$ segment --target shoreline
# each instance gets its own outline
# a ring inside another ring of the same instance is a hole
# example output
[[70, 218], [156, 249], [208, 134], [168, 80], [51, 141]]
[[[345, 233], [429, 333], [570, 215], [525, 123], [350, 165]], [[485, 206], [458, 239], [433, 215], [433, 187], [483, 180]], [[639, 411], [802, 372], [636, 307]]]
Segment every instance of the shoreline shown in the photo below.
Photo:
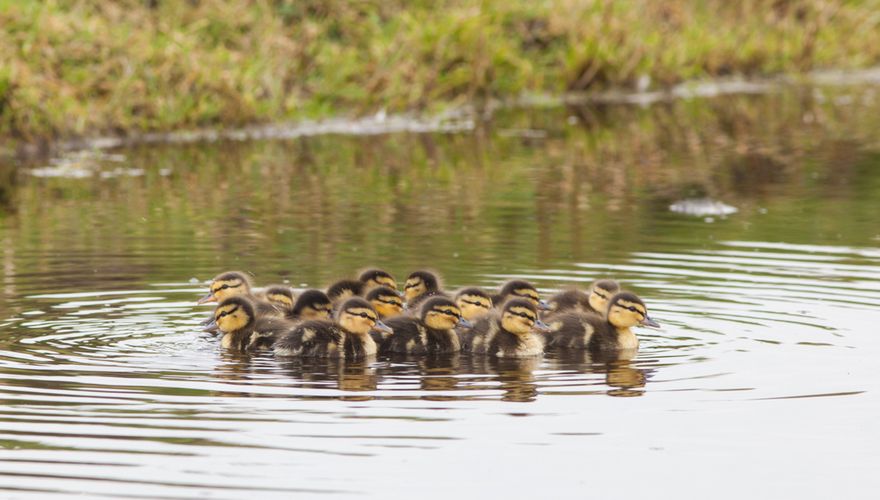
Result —
[[812, 87], [880, 86], [880, 66], [859, 70], [832, 69], [762, 78], [728, 78], [688, 81], [660, 90], [629, 91], [621, 89], [585, 93], [545, 94], [529, 94], [510, 99], [491, 99], [479, 104], [464, 104], [435, 115], [408, 113], [387, 115], [384, 110], [362, 117], [330, 117], [325, 119], [276, 122], [224, 129], [220, 128], [187, 129], [116, 136], [99, 136], [17, 144], [8, 151], [0, 151], [1, 157], [23, 159], [37, 159], [59, 154], [87, 150], [101, 151], [152, 144], [191, 144], [224, 141], [286, 140], [302, 137], [325, 135], [365, 136], [398, 133], [458, 133], [473, 130], [479, 120], [484, 120], [501, 109], [553, 107], [570, 105], [609, 104], [646, 106], [683, 99], [706, 99], [727, 95], [764, 94], [789, 88]]

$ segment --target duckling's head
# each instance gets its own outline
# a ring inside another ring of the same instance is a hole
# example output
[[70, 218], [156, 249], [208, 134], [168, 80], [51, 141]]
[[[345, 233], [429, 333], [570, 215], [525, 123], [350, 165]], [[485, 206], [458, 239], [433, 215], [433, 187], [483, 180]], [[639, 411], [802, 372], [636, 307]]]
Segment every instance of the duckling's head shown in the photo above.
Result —
[[309, 289], [301, 293], [295, 303], [290, 313], [290, 316], [306, 320], [309, 319], [330, 319], [332, 312], [332, 304], [329, 298], [323, 291], [315, 289]]
[[391, 333], [390, 328], [379, 320], [377, 312], [367, 300], [357, 297], [345, 301], [337, 313], [337, 321], [340, 326], [350, 333], [357, 335], [368, 335], [370, 331], [375, 330]]
[[607, 320], [616, 328], [622, 330], [628, 329], [634, 326], [640, 326], [659, 327], [660, 325], [648, 316], [646, 307], [642, 300], [634, 294], [629, 292], [619, 292], [610, 299], [607, 311]]
[[281, 285], [274, 285], [266, 288], [264, 292], [265, 296], [268, 301], [284, 310], [291, 310], [294, 305], [294, 292], [290, 287]]
[[620, 287], [618, 283], [614, 280], [606, 279], [598, 280], [592, 284], [589, 299], [590, 306], [596, 311], [607, 311], [609, 300], [619, 291]]
[[244, 296], [239, 295], [227, 298], [220, 303], [214, 312], [214, 321], [205, 329], [210, 331], [215, 328], [224, 333], [228, 333], [241, 330], [251, 325], [256, 319], [254, 306], [251, 300]]
[[334, 304], [338, 304], [349, 298], [361, 295], [363, 288], [363, 283], [359, 281], [355, 280], [344, 279], [336, 282], [329, 286], [326, 294]]
[[462, 317], [461, 311], [454, 301], [445, 297], [434, 297], [425, 302], [421, 309], [421, 319], [424, 324], [430, 328], [438, 330], [450, 330], [457, 326], [470, 327], [471, 323]]
[[478, 288], [467, 288], [458, 292], [455, 297], [455, 301], [465, 319], [472, 321], [489, 313], [493, 305], [491, 296], [483, 290]]
[[386, 286], [379, 286], [374, 288], [366, 295], [366, 299], [375, 309], [381, 318], [385, 318], [400, 315], [403, 311], [403, 301], [398, 292]]
[[249, 294], [251, 290], [251, 283], [248, 277], [244, 273], [236, 271], [229, 271], [216, 276], [211, 283], [209, 293], [197, 301], [200, 304], [217, 301], [221, 302], [225, 299], [236, 295]]
[[535, 286], [527, 281], [521, 280], [513, 280], [504, 284], [501, 289], [499, 295], [499, 302], [502, 303], [506, 300], [512, 298], [520, 298], [525, 299], [531, 302], [540, 309], [545, 310], [549, 309], [547, 302], [541, 299]]
[[504, 304], [501, 316], [501, 326], [505, 330], [518, 336], [526, 335], [535, 330], [540, 331], [548, 331], [549, 329], [538, 317], [538, 310], [534, 303], [527, 299], [519, 299], [515, 298], [510, 300]]
[[359, 279], [364, 285], [364, 291], [367, 291], [379, 286], [384, 286], [394, 290], [397, 290], [397, 281], [387, 272], [380, 269], [368, 269], [360, 274]]
[[404, 286], [404, 295], [407, 302], [410, 302], [419, 297], [427, 293], [439, 291], [440, 287], [438, 277], [434, 273], [426, 271], [417, 271], [412, 273], [408, 276]]

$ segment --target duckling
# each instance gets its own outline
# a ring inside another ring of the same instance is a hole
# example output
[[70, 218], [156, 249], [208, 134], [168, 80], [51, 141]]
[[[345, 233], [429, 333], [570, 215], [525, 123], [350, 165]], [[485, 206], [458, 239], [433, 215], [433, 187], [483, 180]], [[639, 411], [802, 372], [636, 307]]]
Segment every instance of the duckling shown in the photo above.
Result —
[[408, 276], [404, 286], [404, 297], [406, 301], [408, 310], [416, 311], [421, 303], [428, 298], [434, 296], [445, 296], [445, 293], [441, 291], [440, 281], [437, 275], [428, 271], [415, 271]]
[[251, 281], [244, 273], [236, 271], [229, 271], [216, 276], [212, 281], [210, 287], [210, 292], [205, 296], [198, 300], [197, 304], [202, 304], [212, 302], [221, 302], [227, 298], [239, 295], [243, 295], [251, 299], [256, 309], [256, 313], [260, 316], [278, 316], [282, 313], [281, 309], [269, 301], [260, 299], [253, 294], [253, 289]]
[[424, 302], [418, 318], [410, 316], [400, 316], [387, 320], [386, 323], [393, 333], [381, 338], [380, 351], [384, 353], [406, 353], [411, 354], [444, 353], [456, 352], [460, 350], [460, 344], [458, 336], [454, 330], [457, 326], [468, 327], [472, 325], [462, 317], [461, 311], [452, 299], [444, 297], [431, 297]]
[[332, 303], [328, 296], [320, 290], [314, 289], [308, 289], [301, 293], [291, 309], [287, 312], [286, 317], [291, 320], [331, 319], [332, 311]]
[[589, 294], [575, 288], [571, 288], [560, 292], [553, 296], [549, 301], [550, 309], [549, 314], [554, 314], [571, 311], [593, 313], [602, 316], [607, 312], [608, 299], [618, 292], [620, 287], [616, 281], [608, 279], [596, 280], [591, 286]]
[[295, 295], [293, 289], [288, 286], [282, 285], [272, 285], [267, 287], [266, 287], [260, 295], [285, 313], [290, 312], [293, 308], [295, 301]]
[[366, 295], [366, 299], [374, 308], [382, 319], [400, 315], [403, 311], [403, 301], [398, 292], [386, 286], [379, 286], [374, 288]]
[[[479, 288], [472, 287], [463, 289], [456, 293], [455, 297], [455, 301], [461, 311], [463, 318], [473, 323], [491, 312], [493, 305], [491, 297], [488, 293]], [[460, 340], [467, 334], [470, 328], [461, 327], [457, 327], [456, 330]]]
[[454, 299], [461, 311], [462, 316], [469, 321], [473, 322], [485, 315], [489, 314], [493, 306], [492, 297], [486, 292], [479, 288], [472, 287], [463, 289], [457, 292]]
[[392, 275], [385, 271], [380, 269], [368, 269], [361, 273], [358, 279], [364, 285], [362, 290], [365, 294], [376, 287], [384, 286], [396, 291], [398, 285]]
[[619, 292], [610, 299], [605, 317], [589, 313], [569, 312], [554, 316], [551, 325], [551, 331], [548, 335], [548, 347], [581, 348], [598, 352], [614, 350], [638, 349], [639, 343], [638, 339], [630, 329], [635, 326], [645, 326], [658, 328], [660, 325], [648, 316], [647, 309], [643, 301], [632, 292]]
[[291, 329], [293, 324], [285, 319], [273, 316], [267, 317], [259, 317], [253, 300], [245, 295], [234, 295], [223, 300], [214, 312], [214, 321], [206, 327], [206, 331], [213, 331], [218, 330], [222, 335], [221, 344], [224, 348], [242, 351], [248, 351], [271, 347], [276, 336]]
[[549, 306], [547, 302], [541, 299], [535, 286], [527, 281], [521, 280], [511, 280], [504, 284], [497, 295], [492, 298], [493, 302], [497, 307], [503, 305], [508, 299], [515, 298], [522, 298], [530, 301], [538, 308], [542, 310], [548, 310]]
[[483, 354], [503, 358], [518, 358], [542, 355], [544, 348], [544, 340], [543, 333], [549, 331], [549, 327], [540, 320], [536, 306], [529, 299], [514, 298], [505, 303], [500, 313], [496, 313], [482, 318], [475, 323], [474, 327], [463, 335], [462, 342], [463, 348], [477, 354]]
[[352, 359], [375, 355], [378, 349], [370, 332], [375, 330], [388, 332], [389, 328], [378, 319], [378, 315], [369, 302], [356, 296], [344, 302], [338, 311], [335, 321], [325, 320], [312, 320], [304, 322], [279, 338], [275, 344], [274, 352], [278, 356], [324, 357]]
[[331, 284], [327, 289], [326, 293], [335, 307], [349, 298], [362, 295], [364, 284], [360, 281], [356, 280], [344, 279]]

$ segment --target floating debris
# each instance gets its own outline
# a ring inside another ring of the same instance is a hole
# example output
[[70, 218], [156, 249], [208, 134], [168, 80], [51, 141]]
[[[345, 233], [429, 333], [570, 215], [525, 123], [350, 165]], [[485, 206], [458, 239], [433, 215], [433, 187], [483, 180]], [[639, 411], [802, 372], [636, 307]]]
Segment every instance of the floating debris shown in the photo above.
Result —
[[[47, 166], [25, 170], [27, 173], [35, 177], [52, 178], [67, 178], [78, 179], [99, 176], [103, 178], [109, 178], [123, 176], [139, 176], [144, 174], [143, 169], [125, 168], [116, 165], [126, 161], [126, 156], [119, 154], [111, 154], [99, 151], [89, 150], [84, 150], [67, 153], [60, 157], [51, 159]], [[113, 168], [107, 171], [103, 168], [113, 163]]]
[[723, 216], [732, 214], [738, 212], [737, 208], [715, 200], [703, 198], [704, 199], [687, 199], [678, 201], [670, 205], [668, 209], [674, 212], [698, 217], [719, 216]]

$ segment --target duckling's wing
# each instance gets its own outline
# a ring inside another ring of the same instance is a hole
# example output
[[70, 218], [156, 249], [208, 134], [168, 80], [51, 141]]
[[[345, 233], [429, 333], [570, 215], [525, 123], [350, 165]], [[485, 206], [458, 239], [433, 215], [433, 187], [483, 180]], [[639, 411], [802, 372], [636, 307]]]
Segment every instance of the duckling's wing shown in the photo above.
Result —
[[256, 312], [258, 317], [271, 317], [282, 316], [286, 313], [281, 307], [266, 300], [260, 300], [258, 299], [254, 301]]
[[488, 353], [493, 339], [497, 335], [499, 328], [498, 324], [501, 316], [497, 313], [493, 313], [476, 320], [473, 327], [463, 335], [461, 350], [468, 351], [479, 354], [484, 354]]
[[332, 322], [321, 320], [312, 320], [300, 323], [291, 330], [279, 336], [275, 343], [275, 355], [282, 356], [324, 355], [332, 351], [337, 351], [339, 346], [344, 342], [341, 331], [338, 330]]
[[302, 354], [303, 350], [303, 337], [305, 332], [301, 324], [292, 330], [278, 337], [274, 344], [274, 352], [276, 356], [298, 356]]
[[597, 323], [603, 321], [598, 316], [586, 313], [565, 313], [553, 317], [549, 324], [551, 330], [546, 336], [548, 347], [552, 347], [573, 348], [582, 349], [587, 347], [596, 330]]
[[270, 349], [278, 339], [293, 328], [293, 323], [281, 317], [272, 316], [266, 317], [264, 316], [257, 320], [252, 334], [247, 347], [249, 350], [260, 349]]
[[379, 347], [381, 352], [402, 353], [409, 353], [418, 354], [427, 352], [425, 346], [427, 339], [427, 332], [418, 319], [410, 317], [401, 316], [384, 321], [391, 328], [393, 333], [385, 339]]

